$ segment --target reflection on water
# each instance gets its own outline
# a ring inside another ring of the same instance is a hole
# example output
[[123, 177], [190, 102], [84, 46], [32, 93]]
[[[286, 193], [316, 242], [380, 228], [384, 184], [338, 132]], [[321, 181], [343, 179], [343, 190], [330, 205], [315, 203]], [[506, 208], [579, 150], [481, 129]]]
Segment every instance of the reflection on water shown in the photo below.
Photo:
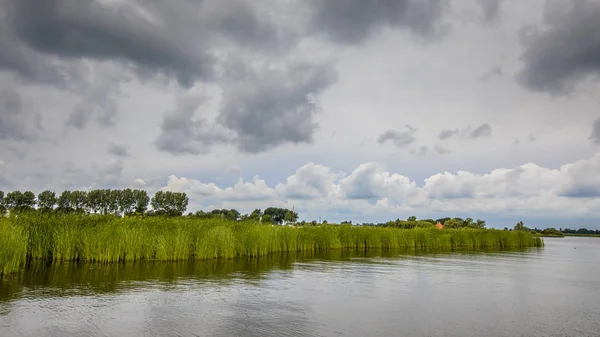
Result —
[[21, 273], [0, 280], [0, 336], [167, 336], [385, 336], [390, 335], [441, 336], [597, 336], [600, 329], [600, 272], [595, 263], [600, 255], [600, 239], [567, 238], [547, 240], [544, 248], [504, 251], [359, 251], [332, 251], [324, 254], [276, 255], [245, 261], [219, 261], [153, 262], [113, 264], [57, 264], [33, 263]]

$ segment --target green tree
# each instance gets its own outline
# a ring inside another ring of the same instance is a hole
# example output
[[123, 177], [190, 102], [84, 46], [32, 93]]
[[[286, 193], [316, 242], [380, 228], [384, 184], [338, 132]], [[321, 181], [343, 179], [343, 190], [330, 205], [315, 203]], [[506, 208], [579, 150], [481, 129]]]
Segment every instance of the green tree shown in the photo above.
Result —
[[262, 214], [263, 214], [261, 209], [256, 209], [249, 215], [248, 219], [252, 221], [260, 221]]
[[448, 219], [450, 220], [446, 220], [443, 225], [446, 228], [460, 228], [462, 225], [462, 221], [460, 221], [456, 219]]
[[411, 216], [407, 218], [407, 221], [416, 221], [417, 219], [417, 217], [415, 216]]
[[514, 226], [514, 230], [526, 230], [527, 226], [526, 228], [524, 224], [522, 221], [520, 221]]
[[134, 209], [136, 201], [135, 198], [134, 191], [128, 188], [121, 191], [120, 196], [118, 201], [119, 211], [121, 213], [124, 215], [128, 215], [132, 213]]
[[119, 207], [121, 195], [121, 191], [119, 190], [110, 190], [110, 189], [105, 192], [108, 202], [107, 208], [109, 213], [111, 213], [115, 215], [119, 215]]
[[261, 222], [264, 223], [273, 223], [273, 219], [272, 219], [271, 215], [267, 214], [264, 214], [261, 219]]
[[486, 222], [484, 220], [478, 219], [476, 221], [476, 227], [480, 229], [481, 229], [485, 228], [486, 224]]
[[146, 213], [150, 199], [146, 191], [144, 190], [139, 190], [135, 189], [137, 190], [133, 190], [134, 200], [134, 205], [135, 212], [139, 214], [143, 214]]
[[4, 192], [2, 191], [0, 191], [0, 216], [4, 216], [6, 213], [6, 208], [4, 200]]
[[22, 192], [18, 191], [14, 191], [7, 194], [4, 198], [4, 203], [7, 209], [12, 213], [19, 213], [27, 211], [32, 211], [36, 204], [36, 198], [34, 193], [30, 191]]
[[44, 213], [47, 213], [53, 211], [55, 206], [57, 202], [57, 198], [55, 192], [47, 190], [46, 190], [38, 194], [38, 206], [40, 211]]
[[68, 197], [70, 205], [73, 210], [78, 213], [83, 213], [87, 205], [87, 192], [83, 191], [79, 191], [77, 190], [75, 191], [71, 191]]
[[175, 216], [182, 215], [185, 211], [189, 202], [189, 200], [186, 194], [182, 192], [157, 191], [151, 200], [151, 204], [153, 208], [156, 215], [164, 215]]
[[69, 213], [73, 211], [73, 208], [71, 204], [71, 199], [70, 197], [71, 191], [65, 190], [60, 195], [57, 200], [57, 206], [56, 210], [59, 211], [63, 213]]
[[86, 200], [86, 206], [88, 207], [89, 211], [93, 213], [97, 213], [101, 211], [102, 207], [102, 202], [103, 194], [104, 194], [103, 190], [96, 189], [88, 192]]

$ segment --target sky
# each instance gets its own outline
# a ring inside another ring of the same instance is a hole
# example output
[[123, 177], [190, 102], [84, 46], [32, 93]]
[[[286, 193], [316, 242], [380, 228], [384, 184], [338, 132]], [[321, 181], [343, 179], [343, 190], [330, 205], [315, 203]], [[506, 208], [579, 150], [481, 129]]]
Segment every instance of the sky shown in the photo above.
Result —
[[485, 219], [490, 227], [511, 227], [522, 219], [528, 227], [600, 227], [600, 1], [419, 0], [267, 0], [263, 1], [173, 0], [0, 0], [0, 190], [60, 191], [105, 188], [141, 188], [152, 194], [159, 190], [185, 192], [190, 200], [188, 211], [235, 208], [247, 214], [256, 208], [294, 207], [301, 220], [379, 222], [412, 216], [431, 218], [460, 216]]

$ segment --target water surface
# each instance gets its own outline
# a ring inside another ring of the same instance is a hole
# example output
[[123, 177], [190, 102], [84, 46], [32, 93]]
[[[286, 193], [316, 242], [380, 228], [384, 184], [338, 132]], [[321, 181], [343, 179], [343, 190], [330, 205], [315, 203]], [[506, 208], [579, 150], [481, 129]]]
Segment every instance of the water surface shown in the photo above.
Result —
[[545, 248], [497, 252], [346, 252], [336, 251], [316, 256], [275, 255], [256, 261], [220, 261], [97, 265], [91, 264], [33, 264], [20, 275], [0, 280], [0, 336], [341, 336], [600, 336], [600, 238], [545, 238]]

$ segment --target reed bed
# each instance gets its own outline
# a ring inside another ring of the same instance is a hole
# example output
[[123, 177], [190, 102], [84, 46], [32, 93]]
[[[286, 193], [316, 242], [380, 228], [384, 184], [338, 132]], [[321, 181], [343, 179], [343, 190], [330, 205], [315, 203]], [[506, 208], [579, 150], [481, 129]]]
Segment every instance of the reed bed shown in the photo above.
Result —
[[172, 218], [153, 217], [143, 218], [120, 218], [112, 216], [72, 215], [57, 216], [24, 215], [17, 217], [0, 219], [0, 270], [2, 274], [7, 274], [18, 270], [30, 260], [105, 262], [138, 261], [144, 260], [169, 261], [192, 259], [239, 259], [254, 258], [274, 253], [316, 252], [337, 249], [363, 250], [372, 248], [383, 249], [429, 248], [440, 249], [473, 248], [510, 248], [543, 246], [542, 239], [527, 232], [486, 229], [449, 229], [423, 228], [405, 229], [343, 225], [327, 225], [295, 227], [212, 219], [196, 219], [184, 217]]

